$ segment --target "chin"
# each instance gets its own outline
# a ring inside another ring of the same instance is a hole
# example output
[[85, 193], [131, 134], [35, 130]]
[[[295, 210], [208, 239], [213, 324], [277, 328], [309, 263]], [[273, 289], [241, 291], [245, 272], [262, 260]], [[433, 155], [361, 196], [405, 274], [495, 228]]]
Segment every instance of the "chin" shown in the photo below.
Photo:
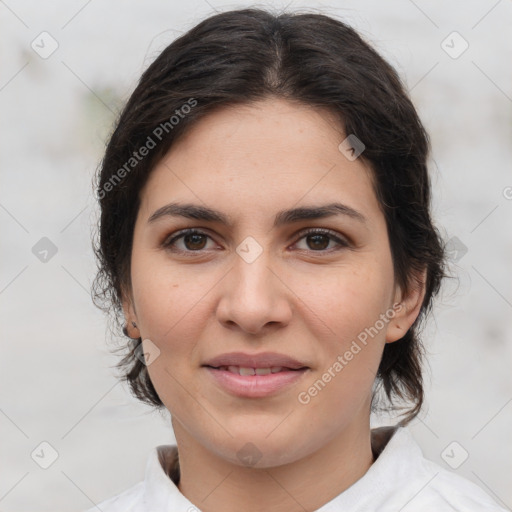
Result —
[[273, 440], [274, 433], [269, 438], [267, 432], [271, 432], [275, 425], [267, 430], [257, 432], [254, 436], [250, 435], [250, 429], [246, 430], [238, 435], [236, 432], [232, 432], [234, 438], [230, 438], [224, 446], [215, 445], [213, 450], [218, 456], [223, 458], [236, 465], [249, 468], [253, 467], [261, 469], [275, 467], [294, 462], [307, 454], [297, 449], [297, 437], [284, 431], [284, 436], [276, 436]]

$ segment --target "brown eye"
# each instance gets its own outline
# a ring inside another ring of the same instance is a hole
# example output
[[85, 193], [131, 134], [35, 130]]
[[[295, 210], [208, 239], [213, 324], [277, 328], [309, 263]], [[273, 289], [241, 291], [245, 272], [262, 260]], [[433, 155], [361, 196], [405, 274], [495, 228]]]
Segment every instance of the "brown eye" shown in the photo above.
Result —
[[170, 251], [186, 253], [199, 252], [207, 248], [208, 239], [212, 238], [208, 235], [199, 231], [189, 229], [178, 233], [173, 236], [168, 238], [163, 242], [162, 246]]
[[190, 250], [198, 250], [203, 249], [206, 244], [206, 236], [201, 234], [188, 234], [183, 237], [183, 241], [186, 248]]
[[[328, 229], [316, 229], [311, 229], [305, 232], [302, 232], [299, 240], [296, 244], [305, 239], [305, 247], [298, 247], [302, 250], [317, 252], [323, 252], [328, 253], [345, 248], [350, 247], [350, 243], [336, 232], [329, 230]], [[332, 242], [333, 246], [329, 247]]]
[[323, 250], [327, 248], [330, 241], [328, 236], [323, 234], [313, 234], [306, 237], [308, 241], [308, 246], [313, 250]]

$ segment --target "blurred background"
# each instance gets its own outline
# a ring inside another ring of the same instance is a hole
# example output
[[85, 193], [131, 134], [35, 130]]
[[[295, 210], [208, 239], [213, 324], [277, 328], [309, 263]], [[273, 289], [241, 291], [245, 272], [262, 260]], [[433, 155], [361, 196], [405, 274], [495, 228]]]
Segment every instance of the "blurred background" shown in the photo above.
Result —
[[[91, 304], [90, 287], [96, 269], [90, 241], [97, 214], [91, 182], [118, 110], [129, 96], [143, 70], [169, 42], [214, 12], [252, 6], [325, 13], [342, 19], [358, 29], [400, 73], [431, 136], [433, 150], [430, 164], [434, 189], [434, 215], [450, 250], [451, 270], [457, 278], [447, 282], [425, 335], [429, 358], [426, 408], [410, 428], [428, 458], [476, 483], [507, 508], [512, 508], [512, 446], [510, 439], [512, 412], [512, 175], [511, 171], [512, 97], [512, 5], [510, 1], [431, 1], [421, 0], [245, 3], [223, 3], [219, 0], [161, 1], [113, 0], [109, 2], [74, 0], [45, 2], [0, 0], [0, 51], [1, 161], [0, 220], [2, 251], [0, 275], [1, 339], [0, 433], [0, 511], [81, 511], [143, 480], [147, 456], [156, 445], [175, 443], [169, 417], [137, 402], [115, 378], [116, 357], [110, 351], [118, 341], [109, 332], [107, 319]], [[388, 418], [374, 418], [374, 425], [388, 423]]]

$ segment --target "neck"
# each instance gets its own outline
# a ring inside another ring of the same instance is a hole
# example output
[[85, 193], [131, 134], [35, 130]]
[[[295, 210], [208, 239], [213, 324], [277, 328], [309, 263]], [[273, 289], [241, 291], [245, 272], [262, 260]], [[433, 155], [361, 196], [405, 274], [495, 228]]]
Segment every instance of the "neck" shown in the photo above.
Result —
[[369, 422], [362, 426], [359, 422], [355, 422], [338, 435], [315, 452], [294, 462], [274, 467], [256, 468], [240, 466], [218, 456], [197, 443], [179, 423], [173, 424], [179, 451], [180, 479], [178, 487], [181, 493], [204, 512], [233, 512], [241, 510], [248, 512], [267, 510], [273, 512], [301, 512], [318, 509], [348, 488], [365, 474], [373, 462]]

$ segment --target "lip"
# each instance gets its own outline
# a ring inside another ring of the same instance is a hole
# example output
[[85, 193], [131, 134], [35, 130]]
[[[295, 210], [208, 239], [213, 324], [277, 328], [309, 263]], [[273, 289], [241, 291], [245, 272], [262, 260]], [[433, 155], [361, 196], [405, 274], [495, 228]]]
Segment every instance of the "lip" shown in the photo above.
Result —
[[272, 352], [266, 352], [255, 354], [248, 354], [241, 352], [233, 352], [221, 354], [203, 363], [203, 366], [217, 367], [226, 366], [234, 366], [252, 368], [278, 367], [279, 366], [293, 370], [297, 370], [306, 367], [306, 364], [283, 354]]
[[[228, 392], [238, 397], [249, 398], [261, 398], [274, 395], [298, 382], [310, 369], [307, 365], [286, 355], [270, 352], [255, 354], [249, 354], [238, 352], [233, 352], [219, 355], [207, 361], [203, 366], [214, 382]], [[239, 375], [221, 367], [232, 366], [254, 368], [282, 367], [281, 372], [264, 375]]]
[[247, 398], [261, 398], [274, 395], [299, 381], [310, 368], [304, 368], [296, 370], [284, 370], [278, 373], [263, 375], [246, 376], [233, 373], [227, 370], [218, 369], [206, 366], [205, 368], [216, 384], [220, 385], [226, 391], [238, 397]]

